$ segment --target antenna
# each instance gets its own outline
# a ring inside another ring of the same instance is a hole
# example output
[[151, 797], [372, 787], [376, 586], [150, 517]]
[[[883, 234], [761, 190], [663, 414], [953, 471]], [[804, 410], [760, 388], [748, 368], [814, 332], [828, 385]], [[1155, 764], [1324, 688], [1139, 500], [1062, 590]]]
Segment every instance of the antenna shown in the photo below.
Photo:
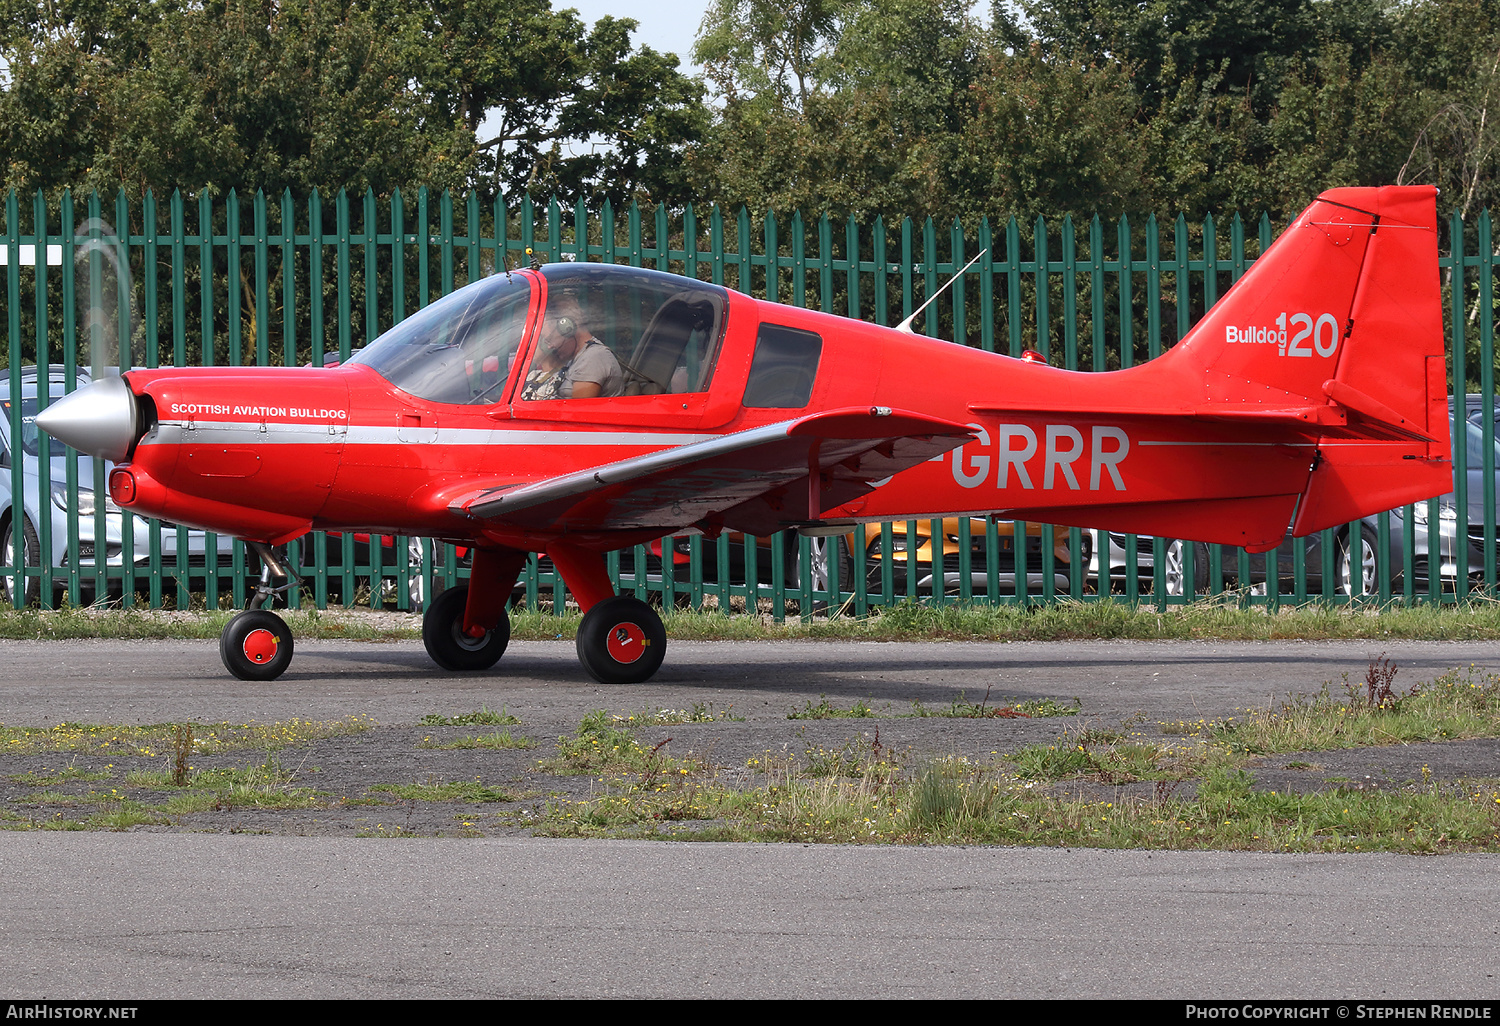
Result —
[[979, 253], [937, 290], [919, 307], [899, 324], [895, 330], [908, 334], [915, 335], [912, 325], [915, 319], [974, 264], [988, 252], [988, 247]]

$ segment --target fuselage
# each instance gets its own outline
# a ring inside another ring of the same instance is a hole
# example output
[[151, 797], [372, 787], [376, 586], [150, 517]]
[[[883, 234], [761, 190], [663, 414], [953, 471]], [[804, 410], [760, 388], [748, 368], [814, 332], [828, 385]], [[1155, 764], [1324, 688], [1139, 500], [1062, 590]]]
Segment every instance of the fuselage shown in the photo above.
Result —
[[[541, 272], [514, 272], [508, 289], [494, 287], [466, 310], [433, 317], [398, 353], [332, 368], [191, 368], [130, 372], [129, 385], [147, 410], [149, 427], [112, 480], [115, 501], [148, 515], [275, 543], [315, 528], [402, 533], [542, 549], [548, 538], [460, 517], [448, 508], [455, 498], [480, 489], [524, 484], [787, 419], [811, 410], [880, 405], [970, 424], [977, 439], [937, 459], [887, 479], [859, 499], [822, 512], [823, 520], [856, 522], [914, 515], [1001, 511], [1033, 519], [1042, 511], [1055, 522], [1119, 526], [1124, 510], [1143, 505], [1262, 495], [1283, 511], [1282, 529], [1309, 470], [1305, 441], [1273, 428], [1247, 428], [1161, 416], [1172, 404], [1185, 408], [1203, 397], [1204, 384], [1187, 377], [1165, 388], [1159, 372], [1145, 395], [1143, 369], [1080, 374], [643, 272], [666, 298], [656, 314], [705, 294], [696, 342], [686, 327], [674, 331], [641, 323], [645, 315], [608, 290], [629, 288], [644, 274], [634, 269], [593, 266], [586, 295], [601, 295], [588, 329], [646, 382], [611, 397], [526, 399], [526, 370], [541, 356], [550, 293], [572, 288], [577, 268], [558, 264]], [[507, 315], [486, 328], [496, 352], [467, 353], [452, 323], [476, 308], [509, 303]], [[592, 531], [589, 524], [557, 525], [590, 547], [611, 548], [659, 533]], [[657, 335], [670, 336], [665, 355], [652, 350]], [[1253, 473], [1247, 483], [1246, 449], [1254, 449]], [[443, 301], [463, 308], [462, 291]]]

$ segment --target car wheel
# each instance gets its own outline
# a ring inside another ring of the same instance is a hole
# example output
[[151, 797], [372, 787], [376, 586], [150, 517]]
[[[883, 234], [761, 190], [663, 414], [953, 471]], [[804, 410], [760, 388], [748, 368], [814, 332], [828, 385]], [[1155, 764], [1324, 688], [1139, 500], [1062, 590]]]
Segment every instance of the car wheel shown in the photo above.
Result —
[[[36, 532], [28, 520], [22, 517], [22, 550], [18, 564], [15, 549], [14, 520], [7, 524], [0, 539], [0, 562], [7, 566], [36, 567], [40, 565], [40, 545]], [[24, 582], [24, 590], [21, 605], [28, 606], [39, 602], [41, 583], [39, 577], [27, 577]], [[13, 608], [16, 604], [16, 583], [13, 575], [7, 572], [4, 576], [4, 592], [7, 603]]]
[[[407, 591], [408, 610], [421, 611], [425, 599], [426, 586], [422, 571], [423, 548], [421, 538], [409, 538], [407, 558], [408, 566]], [[383, 578], [380, 598], [382, 603], [396, 604], [399, 577]]]
[[[1377, 587], [1376, 540], [1362, 527], [1359, 532], [1358, 570], [1360, 594], [1369, 595], [1374, 593]], [[1351, 595], [1355, 576], [1353, 547], [1346, 538], [1341, 541], [1338, 552], [1338, 594]]]
[[1190, 546], [1194, 589], [1201, 592], [1208, 590], [1209, 564], [1207, 546], [1201, 543], [1173, 539], [1168, 541], [1165, 550], [1164, 570], [1165, 592], [1168, 596], [1183, 596], [1187, 594], [1188, 551]]
[[597, 603], [585, 613], [577, 633], [576, 648], [581, 663], [590, 676], [602, 684], [626, 684], [647, 681], [659, 668], [665, 655], [666, 637], [661, 619], [647, 603], [627, 595], [617, 595]]
[[293, 656], [293, 638], [285, 622], [276, 614], [267, 610], [251, 609], [240, 613], [230, 620], [221, 634], [221, 660], [230, 673], [240, 680], [253, 681], [268, 681], [277, 678], [286, 670]]
[[484, 670], [494, 665], [507, 649], [510, 634], [508, 615], [503, 614], [497, 624], [478, 639], [469, 635], [463, 629], [469, 586], [460, 586], [446, 590], [435, 598], [423, 618], [423, 641], [429, 656], [443, 669], [460, 672]]
[[[840, 591], [846, 593], [854, 590], [854, 572], [853, 559], [844, 536], [824, 537], [808, 538], [810, 553], [810, 583], [812, 592], [828, 592], [832, 586], [834, 570], [836, 566]], [[789, 533], [787, 540], [787, 572], [788, 590], [802, 590], [802, 566], [796, 533]]]

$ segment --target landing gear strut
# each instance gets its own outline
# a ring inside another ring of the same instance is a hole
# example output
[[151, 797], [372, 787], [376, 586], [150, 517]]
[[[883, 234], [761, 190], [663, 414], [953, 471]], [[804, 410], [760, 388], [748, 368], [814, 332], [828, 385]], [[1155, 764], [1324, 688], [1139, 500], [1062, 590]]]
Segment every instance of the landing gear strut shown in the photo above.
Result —
[[[260, 557], [262, 568], [260, 581], [245, 609], [230, 620], [221, 634], [220, 647], [221, 660], [230, 673], [242, 681], [268, 681], [279, 677], [289, 666], [294, 650], [292, 635], [284, 620], [276, 614], [258, 607], [266, 600], [285, 593], [301, 581], [265, 543], [249, 542], [248, 546]], [[286, 583], [273, 587], [273, 580], [279, 578]]]

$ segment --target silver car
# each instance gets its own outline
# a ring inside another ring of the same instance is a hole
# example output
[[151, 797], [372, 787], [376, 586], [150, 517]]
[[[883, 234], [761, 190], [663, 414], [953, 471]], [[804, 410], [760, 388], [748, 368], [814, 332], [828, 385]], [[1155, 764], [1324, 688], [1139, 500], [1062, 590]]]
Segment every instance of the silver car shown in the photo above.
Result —
[[[20, 371], [19, 436], [12, 438], [14, 407], [8, 375], [0, 370], [0, 567], [5, 599], [10, 606], [27, 605], [42, 599], [42, 566], [51, 567], [54, 590], [65, 586], [74, 567], [81, 570], [81, 586], [93, 589], [101, 547], [106, 567], [124, 567], [124, 512], [94, 487], [94, 461], [51, 441], [44, 494], [40, 456], [41, 440], [35, 424], [38, 402], [38, 368], [29, 365]], [[151, 520], [131, 517], [130, 559], [143, 567], [150, 562]], [[72, 390], [62, 366], [48, 367], [47, 392], [50, 400]], [[163, 564], [177, 564], [178, 532], [165, 524], [160, 536]], [[202, 566], [207, 540], [201, 531], [186, 532], [188, 559]], [[220, 538], [216, 549], [227, 558], [232, 551], [232, 539]], [[76, 504], [70, 502], [68, 480], [70, 465], [76, 482]], [[73, 389], [90, 383], [90, 376], [82, 370], [75, 375]], [[25, 582], [18, 588], [17, 569], [21, 567]], [[16, 497], [16, 484], [20, 485], [20, 501]], [[98, 536], [102, 520], [103, 545]], [[102, 517], [96, 504], [102, 499]]]

